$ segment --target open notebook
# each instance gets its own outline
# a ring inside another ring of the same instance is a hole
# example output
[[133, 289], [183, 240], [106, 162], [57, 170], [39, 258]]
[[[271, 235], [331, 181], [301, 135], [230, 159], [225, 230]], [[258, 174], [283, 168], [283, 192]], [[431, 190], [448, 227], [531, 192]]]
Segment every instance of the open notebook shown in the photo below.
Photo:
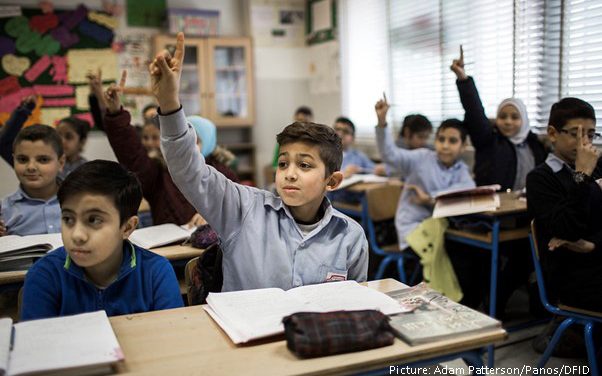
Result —
[[90, 313], [48, 319], [28, 321], [12, 325], [12, 319], [0, 319], [0, 374], [13, 375], [23, 375], [43, 373], [45, 375], [93, 375], [110, 373], [112, 364], [125, 358], [104, 310]]
[[438, 218], [462, 215], [496, 210], [500, 205], [500, 199], [496, 192], [502, 187], [499, 185], [490, 185], [471, 188], [453, 189], [440, 192], [435, 197], [436, 202], [433, 213], [433, 218]]
[[355, 174], [350, 177], [344, 178], [342, 182], [336, 190], [344, 189], [350, 186], [360, 183], [384, 183], [388, 182], [390, 178], [382, 176], [371, 174]]
[[57, 248], [63, 245], [60, 232], [52, 234], [28, 235], [27, 236], [9, 235], [0, 238], [0, 271], [27, 269], [32, 264], [34, 259], [42, 257], [49, 251]]
[[283, 333], [284, 329], [282, 322], [284, 317], [297, 312], [325, 312], [343, 310], [358, 310], [375, 309], [387, 314], [401, 313], [401, 307], [395, 300], [380, 292], [361, 285], [354, 281], [342, 281], [298, 287], [287, 291], [277, 288], [271, 288], [219, 293], [210, 293], [207, 299], [208, 305], [204, 307], [209, 314], [228, 335], [235, 344], [243, 343], [257, 339]]
[[150, 249], [178, 242], [181, 242], [189, 238], [196, 228], [189, 229], [184, 226], [178, 226], [174, 224], [163, 224], [161, 225], [151, 226], [136, 230], [130, 235], [129, 240], [133, 243], [145, 249]]

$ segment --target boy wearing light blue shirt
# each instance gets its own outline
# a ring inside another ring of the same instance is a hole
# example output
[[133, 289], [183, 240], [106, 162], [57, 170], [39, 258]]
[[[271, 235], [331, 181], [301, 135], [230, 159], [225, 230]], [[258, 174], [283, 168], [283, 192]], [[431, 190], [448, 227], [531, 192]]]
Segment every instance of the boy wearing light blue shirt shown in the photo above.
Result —
[[62, 140], [54, 128], [44, 125], [34, 125], [21, 130], [18, 134], [13, 144], [14, 166], [15, 173], [20, 183], [18, 190], [2, 200], [1, 206], [0, 235], [27, 235], [60, 232], [60, 207], [56, 195], [59, 186], [57, 178], [65, 163], [65, 158], [63, 154]]
[[292, 123], [277, 138], [280, 147], [276, 180], [276, 187], [279, 197], [269, 192], [233, 183], [207, 164], [195, 146], [195, 131], [188, 125], [178, 99], [179, 83], [184, 51], [184, 38], [181, 32], [177, 38], [176, 50], [173, 59], [166, 51], [156, 57], [150, 67], [152, 87], [160, 106], [161, 135], [162, 149], [170, 172], [176, 185], [221, 237], [223, 254], [223, 291], [276, 287], [287, 289], [299, 286], [346, 279], [359, 281], [366, 281], [368, 261], [368, 244], [361, 226], [333, 208], [325, 197], [325, 193], [336, 188], [342, 180], [342, 174], [339, 170], [342, 157], [341, 141], [332, 128], [312, 123]]

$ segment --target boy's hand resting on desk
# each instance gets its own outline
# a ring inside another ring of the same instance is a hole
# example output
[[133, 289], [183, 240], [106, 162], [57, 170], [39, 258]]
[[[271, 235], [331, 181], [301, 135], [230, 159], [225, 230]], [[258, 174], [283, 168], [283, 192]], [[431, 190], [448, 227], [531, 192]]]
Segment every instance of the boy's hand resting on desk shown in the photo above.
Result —
[[460, 46], [460, 55], [459, 59], [454, 59], [451, 64], [450, 69], [455, 73], [458, 80], [462, 81], [467, 79], [468, 77], [465, 72], [464, 67], [464, 61], [463, 48], [461, 44]]
[[583, 136], [582, 131], [582, 125], [579, 125], [577, 132], [577, 154], [575, 164], [575, 171], [584, 173], [590, 176], [596, 167], [600, 154], [598, 148], [591, 143], [586, 141]]
[[167, 50], [165, 50], [156, 56], [149, 66], [149, 70], [151, 78], [151, 89], [159, 104], [161, 113], [166, 114], [176, 111], [180, 108], [179, 93], [180, 80], [184, 56], [184, 35], [181, 31], [177, 36], [176, 46], [173, 58]]
[[123, 69], [119, 85], [111, 84], [104, 94], [104, 101], [106, 105], [107, 112], [110, 114], [115, 114], [121, 111], [122, 106], [121, 105], [120, 95], [123, 91], [127, 75], [127, 71]]
[[7, 229], [5, 225], [3, 220], [0, 220], [0, 237], [3, 236], [7, 235]]
[[375, 110], [378, 120], [378, 126], [381, 127], [386, 127], [387, 123], [386, 120], [386, 116], [389, 108], [389, 106], [385, 95], [383, 91], [383, 99], [380, 99], [375, 105]]
[[574, 252], [581, 253], [587, 253], [592, 252], [595, 248], [594, 243], [581, 239], [577, 241], [573, 242], [557, 238], [552, 238], [548, 244], [548, 248], [551, 252], [558, 248], [564, 247]]
[[361, 171], [361, 169], [359, 166], [355, 165], [348, 165], [343, 172], [343, 174], [344, 178], [348, 178]]
[[387, 173], [385, 164], [381, 163], [376, 165], [375, 165], [373, 173], [376, 175], [381, 176], [387, 176]]
[[420, 205], [429, 206], [434, 204], [434, 201], [429, 194], [424, 191], [423, 189], [416, 185], [408, 184], [406, 185], [405, 185], [404, 189], [412, 190], [414, 193], [414, 197], [411, 198], [411, 201], [416, 204]]

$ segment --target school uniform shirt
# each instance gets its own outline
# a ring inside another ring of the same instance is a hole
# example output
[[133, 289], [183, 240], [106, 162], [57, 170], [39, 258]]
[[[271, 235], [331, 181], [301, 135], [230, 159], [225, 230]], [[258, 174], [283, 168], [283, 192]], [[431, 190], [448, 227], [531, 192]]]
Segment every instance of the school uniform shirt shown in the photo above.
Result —
[[368, 244], [363, 230], [359, 224], [334, 209], [325, 197], [320, 208], [323, 215], [317, 226], [306, 235], [295, 221], [289, 209], [280, 198], [269, 192], [234, 183], [206, 164], [204, 159], [195, 146], [195, 131], [186, 122], [185, 112], [181, 109], [173, 113], [160, 117], [162, 150], [174, 181], [180, 190], [220, 236], [223, 253], [223, 291], [276, 287], [286, 290], [299, 286], [320, 283], [332, 280], [343, 279], [365, 281], [367, 277], [368, 257]]
[[56, 195], [47, 200], [39, 199], [29, 197], [20, 186], [16, 192], [4, 198], [1, 203], [0, 210], [0, 215], [7, 229], [8, 235], [31, 235], [38, 234], [57, 233], [61, 231], [61, 210]]
[[182, 307], [183, 303], [174, 270], [168, 260], [161, 256], [133, 245], [128, 241], [124, 241], [123, 252], [123, 259], [117, 279], [110, 285], [103, 289], [98, 288], [85, 277], [84, 270], [72, 261], [63, 247], [58, 248], [36, 262], [27, 274], [24, 285], [21, 320], [28, 320], [70, 315], [101, 310], [105, 310], [108, 316], [127, 314]]
[[373, 173], [375, 163], [368, 158], [367, 155], [360, 151], [352, 148], [351, 148], [343, 152], [343, 156], [341, 168], [341, 171], [344, 171], [348, 166], [353, 165], [360, 167], [363, 170], [359, 173]]
[[[433, 198], [440, 191], [455, 188], [469, 188], [476, 186], [470, 174], [468, 167], [464, 162], [459, 160], [449, 167], [440, 162], [435, 151], [424, 148], [411, 150], [407, 150], [396, 147], [393, 141], [388, 128], [376, 127], [376, 137], [379, 150], [385, 163], [393, 165], [407, 177], [405, 183], [419, 186]], [[433, 207], [412, 203], [414, 191], [404, 189], [399, 200], [395, 218], [395, 222], [400, 250], [408, 247], [406, 237], [424, 220], [432, 216]]]
[[82, 165], [88, 162], [86, 158], [81, 157], [75, 161], [71, 162], [66, 161], [62, 170], [58, 175], [61, 180], [63, 180], [72, 172], [77, 168]]

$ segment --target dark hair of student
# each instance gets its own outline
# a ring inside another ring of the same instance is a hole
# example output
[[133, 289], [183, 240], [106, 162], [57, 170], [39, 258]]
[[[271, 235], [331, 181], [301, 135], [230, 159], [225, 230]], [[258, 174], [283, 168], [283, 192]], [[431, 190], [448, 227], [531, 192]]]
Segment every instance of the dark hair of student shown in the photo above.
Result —
[[561, 131], [565, 125], [572, 119], [584, 118], [593, 120], [595, 125], [596, 121], [595, 111], [591, 104], [578, 98], [570, 97], [566, 97], [553, 104], [551, 108], [548, 124]]
[[416, 133], [424, 132], [426, 131], [431, 132], [433, 127], [432, 124], [428, 118], [421, 114], [410, 114], [404, 118], [400, 132], [400, 137], [403, 137], [407, 129], [409, 133], [408, 136], [410, 136]]
[[85, 141], [90, 130], [90, 125], [87, 121], [73, 117], [69, 117], [61, 119], [59, 123], [66, 123], [74, 132], [78, 134], [81, 142]]
[[141, 186], [135, 174], [127, 170], [117, 162], [102, 160], [94, 160], [81, 165], [68, 175], [62, 183], [57, 193], [57, 197], [61, 206], [68, 198], [78, 194], [86, 193], [89, 194], [96, 194], [110, 197], [120, 214], [120, 225], [122, 225], [131, 217], [137, 214], [138, 209], [142, 199], [142, 191]]
[[467, 131], [462, 121], [459, 120], [454, 118], [443, 120], [437, 130], [437, 134], [446, 129], [451, 128], [457, 129], [460, 132], [461, 138], [462, 143], [465, 143], [467, 138]]
[[336, 171], [339, 171], [341, 166], [343, 149], [341, 140], [332, 127], [320, 124], [309, 122], [294, 122], [286, 127], [281, 133], [277, 135], [277, 141], [280, 147], [290, 143], [301, 142], [317, 146], [319, 150], [319, 154], [326, 167], [326, 177]]
[[353, 123], [349, 118], [340, 116], [342, 117], [338, 117], [335, 121], [335, 125], [337, 123], [341, 123], [347, 125], [351, 128], [353, 137], [355, 134], [355, 127]]
[[59, 159], [63, 154], [62, 139], [56, 130], [52, 127], [45, 125], [37, 124], [22, 129], [17, 135], [13, 143], [13, 153], [18, 144], [24, 141], [29, 141], [33, 142], [38, 141], [42, 141], [53, 148]]
[[295, 115], [300, 114], [304, 114], [302, 115], [313, 117], [313, 114], [312, 109], [306, 106], [301, 106], [295, 110]]
[[149, 104], [145, 106], [142, 111], [142, 114], [144, 114], [150, 109], [158, 109], [159, 106], [155, 104]]

